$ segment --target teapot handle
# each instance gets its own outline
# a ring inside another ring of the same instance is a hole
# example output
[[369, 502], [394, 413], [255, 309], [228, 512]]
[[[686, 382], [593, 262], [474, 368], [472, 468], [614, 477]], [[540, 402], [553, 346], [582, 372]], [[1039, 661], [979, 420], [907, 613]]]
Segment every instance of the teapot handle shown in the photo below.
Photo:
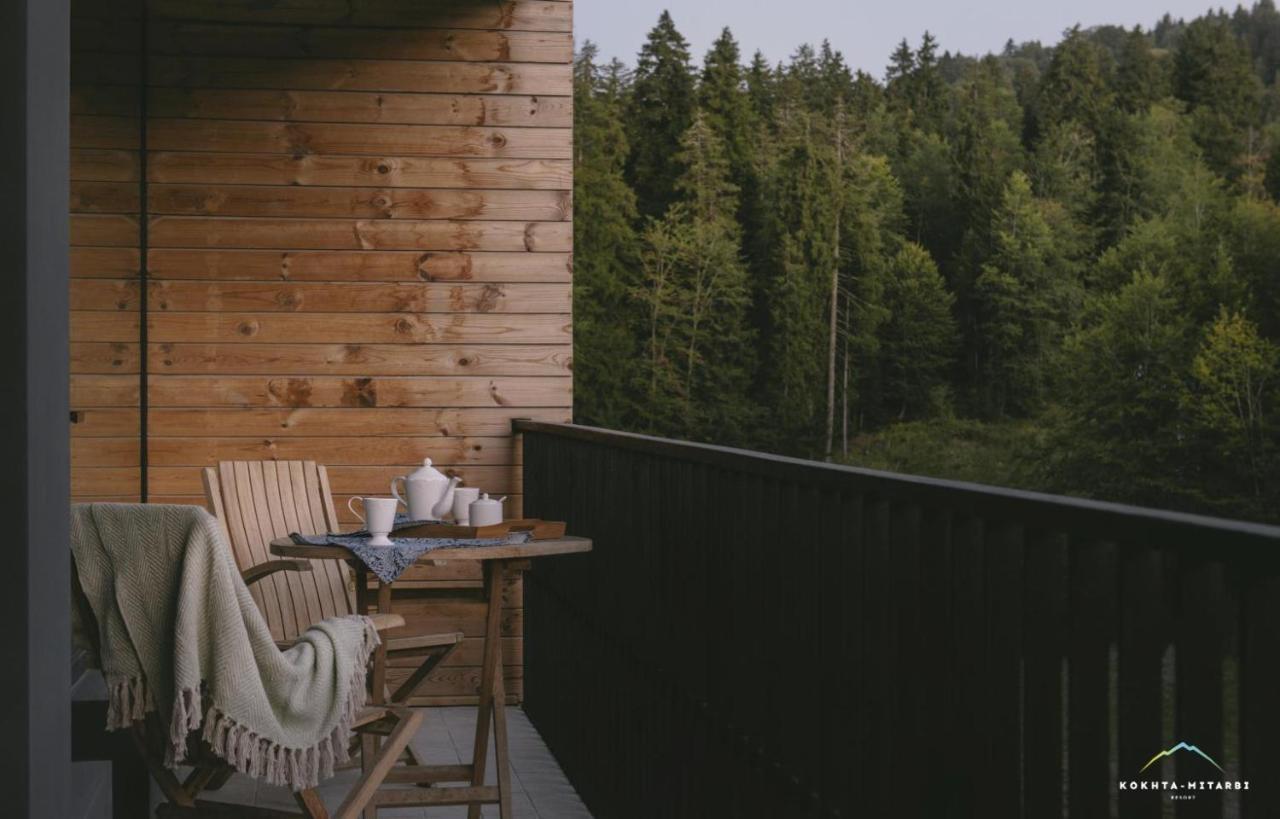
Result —
[[407, 509], [408, 505], [406, 500], [397, 487], [397, 482], [405, 482], [405, 489], [407, 494], [407, 482], [405, 476], [397, 476], [392, 479], [390, 488], [394, 497]]

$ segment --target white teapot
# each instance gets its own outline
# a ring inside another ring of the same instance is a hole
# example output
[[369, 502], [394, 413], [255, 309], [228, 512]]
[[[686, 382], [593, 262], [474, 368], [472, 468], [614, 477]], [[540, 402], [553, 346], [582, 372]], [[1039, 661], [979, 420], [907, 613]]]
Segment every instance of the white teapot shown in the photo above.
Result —
[[[433, 467], [431, 458], [425, 458], [423, 466], [406, 476], [396, 476], [391, 483], [391, 491], [395, 497], [406, 505], [410, 520], [443, 519], [452, 509], [454, 489], [461, 479], [457, 477], [451, 478]], [[399, 490], [397, 482], [404, 482], [405, 486], [404, 496]]]

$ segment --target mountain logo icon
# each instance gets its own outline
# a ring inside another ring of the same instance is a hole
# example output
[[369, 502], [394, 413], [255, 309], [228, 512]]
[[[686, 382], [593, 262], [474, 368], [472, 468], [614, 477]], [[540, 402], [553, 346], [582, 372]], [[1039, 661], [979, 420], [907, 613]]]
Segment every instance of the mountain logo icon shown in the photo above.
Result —
[[1151, 758], [1143, 767], [1139, 773], [1144, 771], [1157, 761], [1165, 757], [1172, 756], [1175, 752], [1184, 751], [1191, 752], [1198, 755], [1212, 764], [1221, 771], [1223, 770], [1219, 764], [1207, 754], [1196, 746], [1188, 744], [1184, 742], [1179, 742], [1178, 744], [1166, 750], [1161, 751]]

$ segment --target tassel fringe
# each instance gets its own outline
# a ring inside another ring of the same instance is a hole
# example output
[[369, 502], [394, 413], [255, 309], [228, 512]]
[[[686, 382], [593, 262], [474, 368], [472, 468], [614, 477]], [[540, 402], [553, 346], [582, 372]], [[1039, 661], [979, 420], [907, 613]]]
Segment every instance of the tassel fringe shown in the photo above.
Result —
[[[348, 682], [348, 695], [333, 729], [315, 745], [302, 748], [285, 747], [241, 724], [213, 704], [202, 713], [202, 693], [198, 687], [186, 687], [177, 692], [173, 706], [165, 763], [172, 768], [186, 760], [188, 736], [203, 726], [201, 737], [215, 753], [236, 770], [272, 785], [284, 785], [296, 790], [314, 787], [322, 780], [332, 777], [336, 766], [348, 761], [353, 722], [366, 701], [366, 670], [369, 657], [381, 641], [371, 620], [365, 617], [363, 642]], [[109, 695], [107, 721], [108, 730], [121, 729], [144, 719], [147, 713], [156, 711], [157, 707], [144, 679], [137, 677], [114, 677], [108, 680]]]

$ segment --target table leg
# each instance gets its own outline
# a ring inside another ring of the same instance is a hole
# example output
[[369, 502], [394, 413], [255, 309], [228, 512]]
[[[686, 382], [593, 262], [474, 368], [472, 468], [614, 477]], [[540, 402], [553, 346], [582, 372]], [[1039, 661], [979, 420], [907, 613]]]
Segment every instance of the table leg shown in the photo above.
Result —
[[[495, 759], [497, 770], [501, 816], [505, 819], [511, 817], [511, 800], [506, 746], [505, 695], [501, 681], [502, 673], [501, 626], [502, 592], [506, 571], [504, 561], [493, 560], [483, 562], [487, 605], [484, 652], [473, 754], [472, 786], [483, 786], [485, 777], [491, 714], [494, 720], [495, 736]], [[481, 805], [471, 804], [468, 809], [468, 819], [481, 819]]]
[[[375, 649], [371, 683], [370, 698], [373, 704], [384, 704], [386, 700], [386, 673], [387, 651], [385, 638]], [[379, 614], [389, 613], [391, 608], [391, 584], [379, 580], [377, 596], [377, 606]]]

